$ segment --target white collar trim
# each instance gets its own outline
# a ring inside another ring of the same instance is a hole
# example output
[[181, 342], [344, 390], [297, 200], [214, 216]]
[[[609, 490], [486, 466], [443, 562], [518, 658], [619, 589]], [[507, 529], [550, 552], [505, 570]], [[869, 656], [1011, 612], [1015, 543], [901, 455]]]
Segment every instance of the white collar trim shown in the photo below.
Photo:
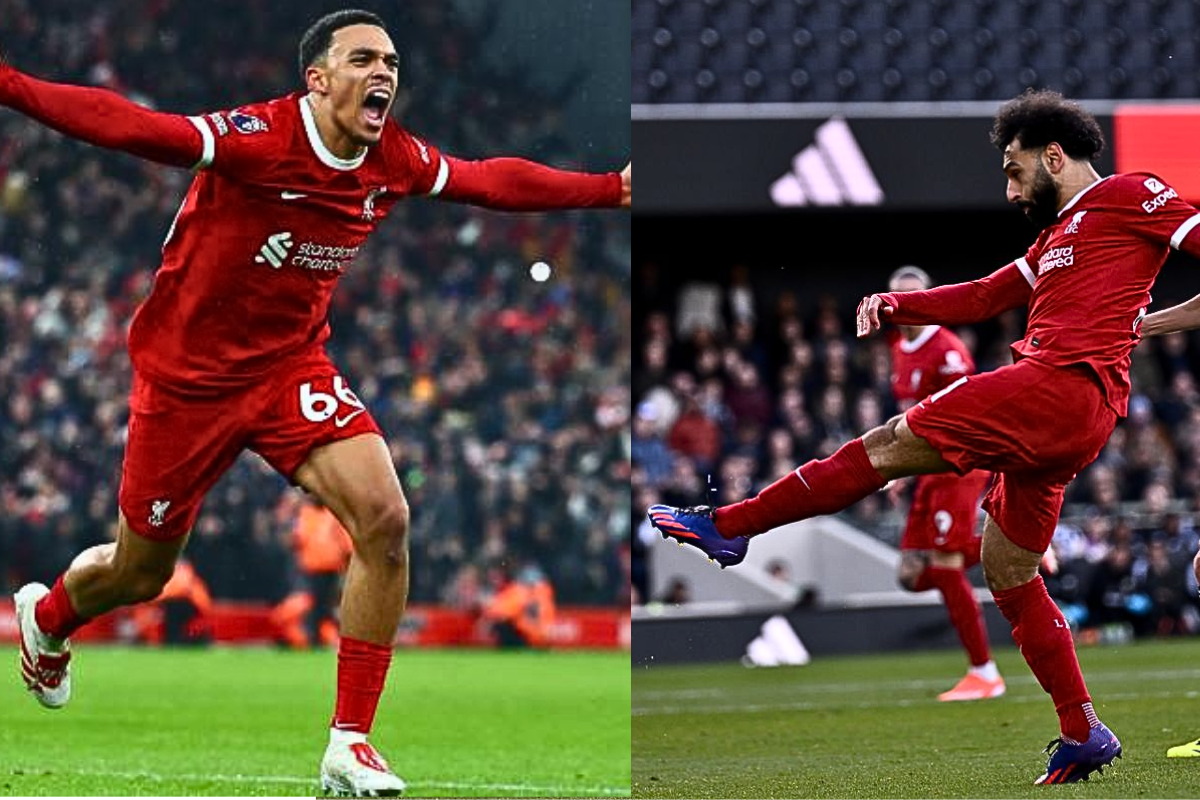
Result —
[[1082, 196], [1100, 183], [1108, 179], [1111, 175], [1096, 180], [1080, 191], [1058, 212], [1058, 217], [1061, 217], [1082, 198]]
[[299, 97], [300, 109], [307, 138], [315, 154], [321, 162], [332, 168], [343, 171], [349, 171], [358, 168], [364, 162], [368, 149], [364, 147], [362, 152], [353, 159], [342, 159], [331, 152], [325, 145], [320, 136], [307, 95]]
[[915, 339], [909, 340], [903, 337], [900, 341], [900, 348], [902, 352], [907, 353], [915, 352], [930, 340], [942, 326], [936, 325], [928, 325]]

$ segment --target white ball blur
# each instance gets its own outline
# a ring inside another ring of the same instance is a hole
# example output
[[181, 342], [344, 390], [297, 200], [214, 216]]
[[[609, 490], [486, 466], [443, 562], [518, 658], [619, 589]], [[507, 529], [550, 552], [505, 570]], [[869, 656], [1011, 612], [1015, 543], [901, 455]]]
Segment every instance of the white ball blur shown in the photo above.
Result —
[[529, 270], [530, 276], [534, 281], [543, 282], [549, 279], [552, 270], [549, 264], [543, 261], [537, 261], [531, 265]]

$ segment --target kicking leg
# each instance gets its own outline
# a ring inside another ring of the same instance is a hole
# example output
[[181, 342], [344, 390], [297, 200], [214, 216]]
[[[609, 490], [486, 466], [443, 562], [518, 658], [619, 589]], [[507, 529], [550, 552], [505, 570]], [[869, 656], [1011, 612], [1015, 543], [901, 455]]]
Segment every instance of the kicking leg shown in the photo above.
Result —
[[752, 498], [713, 510], [707, 507], [683, 509], [658, 504], [649, 509], [650, 522], [665, 536], [698, 548], [723, 567], [739, 563], [745, 556], [748, 538], [787, 523], [840, 511], [880, 489], [891, 479], [913, 475], [948, 471], [953, 469], [929, 443], [912, 432], [903, 416], [897, 416], [858, 439], [852, 440], [827, 459], [810, 461], [764, 489]]
[[353, 551], [341, 598], [341, 637], [338, 653], [337, 698], [328, 747], [321, 768], [323, 787], [339, 794], [386, 796], [401, 794], [405, 786], [366, 739], [371, 728], [391, 660], [394, 639], [406, 602], [408, 586], [408, 533], [409, 511], [386, 444], [377, 434], [365, 434], [315, 448], [293, 478], [331, 510], [351, 535]]
[[756, 535], [786, 523], [840, 511], [881, 488], [890, 480], [911, 475], [948, 471], [952, 468], [929, 443], [912, 433], [903, 416], [897, 416], [858, 439], [852, 440], [827, 459], [807, 463], [764, 489], [755, 497], [716, 510], [715, 525], [724, 537]]

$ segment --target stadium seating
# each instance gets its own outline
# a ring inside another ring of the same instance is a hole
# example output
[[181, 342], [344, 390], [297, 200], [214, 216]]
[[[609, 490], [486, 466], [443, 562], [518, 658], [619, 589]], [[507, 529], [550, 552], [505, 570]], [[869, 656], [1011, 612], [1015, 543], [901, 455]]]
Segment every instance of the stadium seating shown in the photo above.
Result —
[[634, 103], [925, 101], [1003, 100], [1029, 86], [1054, 88], [1079, 99], [1195, 98], [1200, 80], [1200, 8], [1189, 0], [961, 0], [881, 0], [633, 0], [632, 86]]

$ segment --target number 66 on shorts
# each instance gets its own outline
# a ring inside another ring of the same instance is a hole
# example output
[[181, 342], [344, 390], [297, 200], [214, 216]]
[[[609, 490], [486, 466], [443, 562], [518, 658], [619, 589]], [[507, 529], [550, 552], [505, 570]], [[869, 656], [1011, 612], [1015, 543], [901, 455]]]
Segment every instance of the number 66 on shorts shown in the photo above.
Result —
[[364, 406], [340, 375], [334, 375], [332, 383], [333, 395], [314, 390], [312, 382], [306, 381], [299, 386], [299, 399], [301, 412], [305, 419], [315, 423], [321, 423], [333, 417], [336, 428], [343, 428], [357, 416], [365, 411]]
[[[130, 418], [119, 503], [134, 531], [148, 538], [163, 540], [185, 535], [192, 525], [204, 495], [245, 449], [256, 452], [288, 480], [316, 447], [364, 434], [382, 435], [374, 419], [322, 349], [315, 348], [297, 358], [287, 360], [248, 385], [212, 395], [187, 394], [136, 373], [130, 396]], [[154, 516], [155, 503], [164, 513]]]

